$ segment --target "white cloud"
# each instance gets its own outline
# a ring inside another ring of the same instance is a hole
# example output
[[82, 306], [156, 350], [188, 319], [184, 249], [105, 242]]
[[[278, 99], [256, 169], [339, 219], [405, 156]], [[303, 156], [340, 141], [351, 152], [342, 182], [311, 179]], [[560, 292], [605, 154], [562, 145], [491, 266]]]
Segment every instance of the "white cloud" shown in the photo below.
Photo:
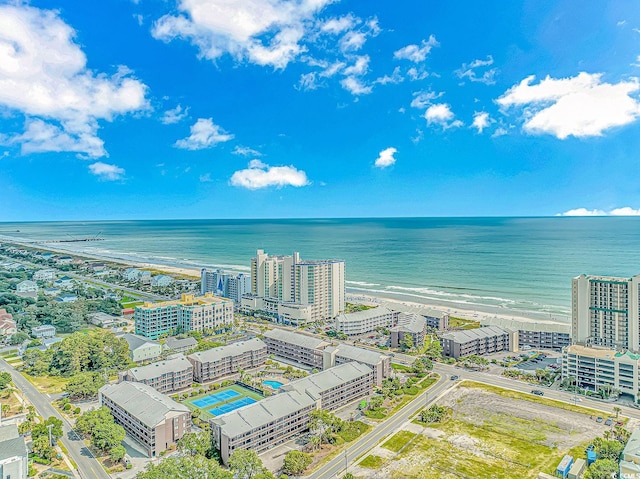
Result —
[[485, 69], [481, 76], [478, 76], [477, 70], [493, 65], [494, 61], [493, 56], [488, 55], [486, 60], [477, 59], [468, 64], [467, 63], [463, 63], [459, 70], [454, 71], [460, 79], [467, 79], [472, 82], [480, 82], [489, 85], [495, 84], [495, 77], [498, 70], [495, 68]]
[[188, 107], [184, 108], [179, 104], [173, 109], [168, 110], [162, 115], [161, 122], [166, 125], [167, 124], [172, 124], [177, 123], [184, 119], [188, 116], [188, 112], [189, 108]]
[[256, 150], [249, 147], [239, 146], [240, 145], [236, 146], [232, 152], [233, 154], [247, 157], [250, 156], [262, 156], [262, 153]]
[[310, 72], [308, 73], [301, 74], [298, 82], [295, 86], [296, 89], [304, 91], [314, 90], [320, 87], [320, 84], [317, 79], [317, 72]]
[[372, 93], [372, 87], [365, 84], [358, 78], [353, 76], [349, 76], [341, 80], [341, 85], [348, 91], [354, 95], [364, 95]]
[[371, 58], [367, 55], [356, 56], [355, 61], [352, 65], [348, 67], [343, 70], [344, 75], [348, 76], [353, 75], [357, 75], [355, 76], [366, 74], [368, 71], [368, 67], [370, 59]]
[[104, 162], [97, 162], [92, 164], [88, 167], [91, 173], [97, 176], [102, 180], [107, 181], [114, 181], [122, 179], [125, 173], [124, 169], [116, 165], [103, 163]]
[[432, 48], [439, 46], [439, 44], [434, 35], [431, 35], [427, 41], [423, 40], [420, 46], [415, 44], [408, 45], [394, 52], [394, 59], [405, 59], [416, 63], [420, 63], [425, 61]]
[[210, 173], [206, 173], [204, 174], [199, 176], [199, 181], [205, 183], [210, 182], [214, 181], [213, 180]]
[[301, 187], [309, 184], [307, 177], [305, 172], [292, 166], [271, 166], [264, 163], [259, 160], [252, 160], [249, 164], [247, 169], [239, 170], [233, 173], [230, 183], [234, 186], [255, 190], [274, 186], [280, 188], [287, 186]]
[[414, 67], [412, 67], [407, 70], [407, 74], [410, 80], [413, 81], [417, 81], [422, 80], [428, 77], [430, 75], [429, 74], [426, 70], [422, 69], [418, 69]]
[[569, 210], [562, 213], [556, 214], [556, 216], [640, 216], [640, 209], [635, 209], [631, 207], [627, 206], [613, 209], [607, 212], [607, 211], [599, 209], [594, 209], [590, 210], [586, 208], [578, 208]]
[[424, 116], [428, 125], [439, 125], [444, 129], [460, 127], [464, 124], [459, 120], [455, 120], [455, 116], [448, 104], [441, 103], [431, 105], [426, 111]]
[[415, 92], [413, 94], [414, 97], [410, 105], [410, 106], [414, 108], [423, 109], [432, 103], [432, 101], [442, 96], [444, 92], [437, 93], [432, 91], [421, 91]]
[[397, 149], [393, 147], [390, 147], [385, 149], [380, 152], [378, 157], [375, 161], [374, 165], [379, 168], [385, 168], [393, 165], [397, 162], [394, 156], [396, 152], [397, 154]]
[[188, 40], [198, 48], [200, 56], [214, 61], [226, 53], [238, 60], [244, 60], [261, 65], [267, 65], [283, 69], [301, 53], [307, 49], [303, 43], [304, 38], [314, 26], [313, 18], [333, 0], [302, 0], [295, 2], [280, 0], [189, 0], [179, 2], [178, 6], [180, 13], [176, 15], [166, 15], [155, 22], [152, 32], [154, 37], [167, 42], [177, 38]]
[[400, 71], [400, 67], [396, 67], [391, 75], [385, 75], [376, 79], [374, 82], [375, 83], [384, 85], [389, 83], [394, 84], [400, 83], [404, 81], [404, 77], [402, 75]]
[[555, 79], [548, 76], [537, 84], [532, 86], [535, 76], [529, 76], [507, 91], [496, 102], [505, 109], [511, 107], [523, 107], [524, 130], [533, 134], [549, 133], [562, 140], [572, 135], [578, 137], [601, 136], [605, 130], [634, 122], [640, 115], [640, 103], [629, 94], [640, 91], [640, 84], [636, 78], [614, 84], [601, 81], [602, 74], [590, 74], [583, 72], [574, 77]]
[[332, 18], [323, 23], [320, 29], [323, 32], [330, 34], [339, 34], [345, 31], [350, 30], [356, 25], [357, 21], [353, 15], [347, 15], [337, 18]]
[[342, 38], [339, 43], [340, 48], [342, 52], [351, 52], [359, 50], [363, 47], [367, 40], [367, 36], [363, 32], [355, 31], [350, 31], [345, 34]]
[[477, 129], [478, 133], [482, 133], [484, 129], [490, 126], [493, 121], [487, 112], [475, 112], [473, 121], [471, 126]]
[[234, 135], [226, 133], [220, 126], [213, 123], [212, 118], [205, 119], [200, 118], [190, 128], [190, 136], [175, 142], [174, 146], [181, 149], [196, 150], [208, 148], [212, 147], [220, 143], [228, 141], [234, 138]]
[[75, 31], [60, 19], [56, 11], [43, 10], [25, 5], [1, 5], [0, 10], [0, 106], [25, 114], [25, 133], [8, 138], [10, 143], [20, 144], [23, 152], [68, 151], [82, 153], [91, 157], [100, 157], [106, 155], [103, 143], [98, 136], [99, 120], [111, 121], [115, 116], [148, 108], [146, 97], [147, 86], [131, 76], [130, 70], [121, 66], [115, 74], [96, 73], [88, 69], [86, 56], [75, 41]]

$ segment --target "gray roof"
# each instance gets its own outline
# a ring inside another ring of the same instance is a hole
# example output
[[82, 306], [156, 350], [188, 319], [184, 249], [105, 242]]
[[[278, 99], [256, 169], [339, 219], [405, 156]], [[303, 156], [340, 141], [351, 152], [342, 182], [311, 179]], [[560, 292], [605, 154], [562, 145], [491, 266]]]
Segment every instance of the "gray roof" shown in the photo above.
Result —
[[185, 348], [190, 349], [194, 347], [198, 344], [196, 339], [192, 337], [182, 339], [178, 339], [173, 337], [168, 337], [165, 342], [165, 347], [168, 349], [180, 349]]
[[103, 386], [100, 390], [100, 394], [108, 398], [130, 414], [149, 427], [153, 427], [165, 420], [168, 413], [182, 413], [191, 411], [187, 406], [177, 403], [167, 396], [160, 393], [153, 388], [142, 383], [134, 382], [122, 382], [117, 384], [110, 384]]
[[138, 381], [142, 381], [155, 378], [164, 374], [181, 372], [189, 369], [193, 369], [193, 366], [184, 355], [179, 354], [172, 358], [154, 363], [144, 366], [130, 369], [126, 373]]
[[531, 321], [511, 319], [502, 317], [490, 317], [480, 319], [480, 323], [484, 326], [496, 326], [508, 329], [527, 331], [565, 333], [570, 335], [571, 329], [571, 324], [549, 321]]
[[265, 332], [263, 337], [267, 338], [298, 345], [308, 349], [313, 349], [322, 348], [330, 344], [329, 343], [319, 338], [309, 336], [281, 329], [274, 328], [274, 329]]
[[398, 325], [392, 328], [391, 327], [391, 331], [398, 331], [410, 333], [417, 334], [424, 332], [426, 328], [426, 320], [424, 316], [413, 314], [401, 313], [398, 318]]
[[52, 329], [55, 330], [55, 326], [48, 324], [43, 324], [32, 328], [32, 333], [34, 332], [47, 331]]
[[344, 313], [337, 316], [336, 319], [338, 321], [360, 321], [381, 316], [393, 314], [391, 310], [383, 306], [378, 307], [364, 310], [351, 313]]
[[19, 456], [28, 457], [28, 452], [24, 438], [19, 435], [17, 427], [14, 423], [8, 425], [0, 426], [0, 460], [8, 459], [14, 457]]
[[363, 376], [369, 375], [373, 372], [369, 367], [357, 362], [349, 362], [328, 369], [301, 379], [296, 380], [281, 387], [281, 391], [294, 391], [305, 392], [315, 400], [320, 399], [322, 393], [340, 385], [347, 383]]
[[507, 334], [509, 332], [496, 326], [489, 326], [476, 329], [466, 330], [446, 333], [441, 336], [444, 339], [452, 340], [458, 343], [465, 343], [479, 339]]
[[214, 348], [204, 351], [191, 354], [187, 357], [203, 363], [212, 362], [216, 362], [228, 357], [240, 355], [250, 351], [258, 351], [266, 348], [266, 344], [258, 338], [252, 338], [254, 339], [239, 342], [224, 346]]
[[90, 313], [87, 315], [91, 318], [102, 322], [115, 321], [120, 318], [103, 312], [92, 312], [94, 313]]
[[149, 345], [147, 344], [156, 345], [161, 345], [157, 342], [149, 339], [142, 336], [129, 333], [126, 333], [118, 336], [126, 340], [128, 344], [131, 351], [135, 350], [142, 346]]
[[636, 429], [631, 435], [624, 449], [624, 455], [632, 455], [636, 457], [640, 457], [640, 429]]
[[278, 419], [289, 415], [297, 411], [315, 405], [315, 400], [305, 393], [295, 390], [294, 391], [284, 392], [274, 395], [242, 408], [217, 417], [210, 420], [210, 422], [219, 425], [223, 434], [231, 437], [235, 437], [270, 423]]
[[440, 319], [449, 314], [443, 311], [427, 308], [411, 306], [396, 302], [388, 302], [381, 305], [393, 311], [400, 312], [411, 314], [417, 314], [422, 316]]
[[337, 349], [336, 356], [345, 358], [362, 363], [375, 366], [385, 359], [390, 358], [387, 355], [366, 349], [360, 348], [345, 344], [340, 344], [336, 347], [332, 348], [327, 348], [327, 352], [331, 352]]

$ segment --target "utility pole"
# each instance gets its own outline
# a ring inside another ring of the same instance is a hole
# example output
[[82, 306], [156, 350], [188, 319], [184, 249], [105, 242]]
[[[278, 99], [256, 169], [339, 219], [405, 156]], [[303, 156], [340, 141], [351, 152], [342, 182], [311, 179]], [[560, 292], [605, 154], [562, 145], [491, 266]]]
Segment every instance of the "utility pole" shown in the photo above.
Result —
[[49, 442], [51, 447], [53, 447], [52, 440], [52, 432], [53, 424], [49, 424], [47, 427], [49, 434]]

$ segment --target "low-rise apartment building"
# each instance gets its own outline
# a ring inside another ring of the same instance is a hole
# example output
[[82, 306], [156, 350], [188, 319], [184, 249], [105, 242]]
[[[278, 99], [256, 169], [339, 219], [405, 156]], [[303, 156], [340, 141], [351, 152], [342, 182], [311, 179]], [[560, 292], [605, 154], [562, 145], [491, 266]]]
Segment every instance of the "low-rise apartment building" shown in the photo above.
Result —
[[164, 349], [169, 350], [180, 353], [185, 353], [194, 348], [199, 344], [195, 338], [191, 337], [181, 339], [170, 337], [165, 340]]
[[275, 328], [264, 333], [263, 340], [267, 347], [269, 355], [270, 353], [290, 361], [304, 366], [320, 370], [324, 368], [324, 361], [323, 350], [331, 344], [325, 340], [281, 329]]
[[491, 317], [480, 319], [481, 326], [496, 326], [506, 330], [517, 331], [517, 340], [514, 344], [520, 349], [546, 349], [560, 351], [565, 347], [571, 345], [571, 324], [552, 321], [538, 320], [534, 321], [516, 320], [507, 318]]
[[147, 361], [151, 361], [160, 358], [162, 351], [162, 345], [157, 342], [135, 334], [126, 333], [118, 336], [126, 340], [129, 346], [129, 352], [131, 360], [137, 363]]
[[200, 383], [237, 373], [240, 369], [245, 370], [255, 368], [265, 364], [267, 357], [267, 346], [261, 339], [255, 338], [250, 340], [233, 343], [229, 345], [223, 346], [192, 354], [187, 357], [193, 366], [193, 376], [195, 381]]
[[502, 351], [513, 351], [517, 334], [495, 326], [489, 326], [476, 329], [466, 330], [446, 333], [441, 336], [442, 354], [445, 357], [458, 358], [470, 355], [481, 355], [490, 354]]
[[378, 328], [391, 328], [394, 324], [398, 314], [384, 307], [380, 306], [375, 308], [368, 309], [351, 313], [344, 313], [337, 316], [334, 322], [334, 329], [349, 336], [353, 336], [365, 334], [373, 332]]
[[427, 328], [427, 321], [425, 317], [414, 313], [400, 313], [398, 316], [397, 325], [390, 329], [390, 346], [393, 348], [398, 348], [409, 334], [414, 348], [419, 349], [423, 346]]
[[233, 323], [233, 301], [207, 293], [203, 296], [196, 297], [190, 294], [183, 294], [180, 300], [144, 304], [135, 308], [134, 320], [136, 333], [151, 339], [157, 339], [162, 335], [180, 332], [214, 330], [219, 330]]
[[16, 292], [19, 293], [37, 293], [38, 289], [38, 284], [34, 281], [29, 280], [25, 280], [21, 282], [19, 282], [16, 286]]
[[636, 402], [640, 396], [639, 372], [640, 354], [635, 354], [628, 351], [624, 352], [597, 346], [591, 347], [579, 345], [573, 345], [563, 349], [562, 368], [562, 378], [574, 380], [579, 387], [596, 391], [604, 388], [610, 390], [616, 389], [626, 394], [633, 396]]
[[171, 358], [144, 366], [130, 369], [119, 374], [119, 378], [120, 382], [124, 381], [137, 382], [145, 384], [152, 387], [161, 393], [169, 393], [189, 387], [192, 383], [193, 379], [193, 365], [186, 357], [181, 354], [177, 354]]
[[43, 324], [32, 328], [31, 333], [32, 336], [37, 339], [50, 338], [54, 337], [56, 333], [56, 329], [55, 326], [47, 324]]
[[391, 357], [375, 351], [344, 344], [326, 347], [324, 353], [324, 369], [327, 370], [339, 365], [354, 362], [364, 365], [370, 368], [372, 375], [372, 380], [375, 385], [381, 385], [383, 380], [387, 378], [391, 375]]
[[33, 273], [32, 280], [35, 281], [51, 281], [55, 280], [56, 276], [56, 272], [54, 270], [50, 269], [42, 269], [44, 270], [39, 270]]
[[449, 313], [444, 311], [431, 309], [430, 308], [406, 305], [402, 303], [394, 302], [388, 302], [381, 305], [396, 313], [415, 314], [424, 317], [426, 322], [427, 327], [436, 331], [445, 331], [449, 329]]
[[251, 449], [259, 453], [274, 447], [309, 429], [310, 413], [316, 409], [333, 410], [369, 394], [372, 388], [372, 374], [369, 368], [356, 362], [341, 365], [290, 383], [282, 387], [279, 393], [253, 404], [220, 416], [210, 420], [213, 441], [221, 456], [223, 463], [227, 464], [230, 456], [237, 449]]
[[143, 446], [149, 457], [155, 457], [176, 443], [185, 434], [191, 431], [191, 412], [187, 406], [178, 403], [143, 383], [125, 381], [117, 384], [109, 384], [102, 387], [99, 392], [99, 404], [109, 409], [117, 424], [121, 425], [130, 436]]

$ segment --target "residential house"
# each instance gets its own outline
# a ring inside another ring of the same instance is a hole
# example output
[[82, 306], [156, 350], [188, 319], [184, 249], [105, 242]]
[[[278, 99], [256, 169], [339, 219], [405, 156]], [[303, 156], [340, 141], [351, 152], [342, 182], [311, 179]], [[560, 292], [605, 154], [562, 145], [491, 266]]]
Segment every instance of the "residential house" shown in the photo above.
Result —
[[161, 274], [153, 277], [151, 282], [151, 286], [154, 287], [166, 287], [171, 285], [174, 281], [174, 279], [167, 275]]
[[53, 287], [51, 288], [44, 288], [42, 291], [44, 295], [49, 296], [56, 296], [60, 294], [61, 293], [61, 289]]
[[142, 273], [140, 270], [133, 268], [127, 268], [122, 274], [123, 278], [128, 281], [134, 282], [139, 280]]
[[38, 326], [32, 328], [31, 333], [32, 336], [37, 339], [51, 338], [55, 336], [56, 332], [55, 326], [47, 324], [42, 325]]
[[78, 300], [78, 296], [74, 294], [66, 293], [55, 298], [55, 302], [56, 301], [60, 303], [73, 303], [77, 301]]
[[20, 435], [16, 424], [10, 424], [6, 425], [0, 425], [0, 478], [5, 479], [27, 479], [28, 475], [28, 451], [24, 437]]
[[18, 294], [23, 293], [37, 293], [38, 289], [38, 284], [34, 281], [28, 280], [24, 280], [16, 285], [16, 291]]
[[6, 309], [0, 309], [0, 336], [7, 338], [10, 338], [13, 334], [17, 333], [17, 324], [13, 318], [12, 314], [7, 312]]
[[73, 288], [75, 284], [75, 280], [72, 278], [68, 276], [63, 276], [63, 277], [59, 279], [54, 282], [54, 286], [61, 289], [68, 290]]
[[32, 280], [35, 281], [42, 281], [47, 282], [55, 280], [56, 276], [56, 272], [54, 270], [48, 269], [42, 269], [44, 270], [39, 270], [33, 273]]
[[196, 347], [198, 343], [195, 338], [191, 337], [180, 339], [173, 337], [168, 337], [165, 342], [164, 347], [165, 350], [170, 350], [179, 353], [185, 353]]
[[126, 333], [119, 336], [127, 341], [130, 351], [130, 357], [132, 361], [137, 362], [149, 361], [157, 359], [161, 356], [162, 350], [161, 344], [157, 342], [135, 334]]
[[102, 328], [111, 328], [115, 326], [120, 320], [118, 317], [108, 314], [101, 312], [88, 313], [88, 321], [92, 324], [98, 326]]

